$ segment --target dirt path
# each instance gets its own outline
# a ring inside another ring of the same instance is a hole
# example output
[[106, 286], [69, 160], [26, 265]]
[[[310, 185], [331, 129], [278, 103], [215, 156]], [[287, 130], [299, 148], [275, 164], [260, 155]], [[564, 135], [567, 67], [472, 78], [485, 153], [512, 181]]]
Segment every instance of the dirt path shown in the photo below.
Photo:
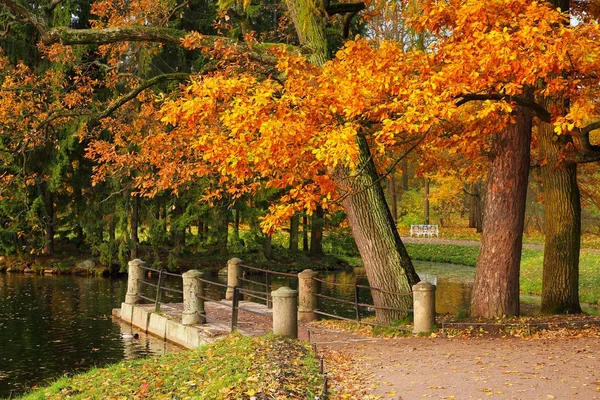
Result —
[[[406, 237], [401, 237], [401, 240], [405, 243], [418, 243], [441, 244], [447, 244], [467, 246], [480, 246], [480, 241], [465, 240], [461, 240], [437, 238], [428, 238]], [[532, 244], [524, 243], [522, 247], [528, 249], [543, 250], [544, 246], [540, 244]], [[591, 253], [600, 254], [600, 249], [581, 249], [582, 252], [586, 252]]]
[[[557, 336], [544, 339], [496, 338], [421, 338], [417, 337], [388, 339], [380, 338], [369, 338], [358, 335], [311, 328], [311, 339], [324, 353], [333, 350], [353, 359], [353, 364], [371, 377], [366, 393], [349, 397], [355, 399], [400, 399], [407, 400], [428, 398], [439, 399], [484, 399], [488, 398], [534, 400], [563, 399], [600, 399], [600, 337], [567, 338]], [[341, 378], [353, 380], [354, 376], [345, 376]]]

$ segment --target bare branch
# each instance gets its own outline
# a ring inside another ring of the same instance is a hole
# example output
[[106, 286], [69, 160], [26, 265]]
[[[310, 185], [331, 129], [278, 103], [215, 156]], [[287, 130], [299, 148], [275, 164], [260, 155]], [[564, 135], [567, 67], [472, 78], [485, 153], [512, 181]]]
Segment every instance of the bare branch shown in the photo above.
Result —
[[529, 108], [535, 112], [536, 114], [542, 121], [550, 123], [551, 121], [551, 113], [539, 104], [525, 98], [505, 95], [497, 93], [493, 93], [491, 94], [468, 94], [455, 97], [461, 99], [456, 102], [456, 106], [460, 106], [470, 101], [487, 100], [501, 100], [514, 102], [522, 106]]
[[190, 4], [190, 0], [186, 0], [181, 4], [173, 8], [173, 9], [169, 15], [164, 18], [161, 22], [162, 25], [166, 24], [176, 12]]
[[144, 82], [140, 85], [112, 103], [101, 113], [97, 115], [98, 119], [106, 118], [113, 114], [116, 110], [128, 102], [136, 98], [142, 91], [160, 83], [169, 81], [178, 80], [182, 81], [189, 78], [189, 74], [185, 73], [175, 73], [171, 74], [159, 75]]

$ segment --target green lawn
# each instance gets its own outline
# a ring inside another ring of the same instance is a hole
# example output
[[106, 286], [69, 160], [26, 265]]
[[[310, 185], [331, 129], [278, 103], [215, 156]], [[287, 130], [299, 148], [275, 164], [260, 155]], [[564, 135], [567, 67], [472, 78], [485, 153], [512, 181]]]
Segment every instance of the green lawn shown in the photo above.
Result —
[[308, 346], [294, 341], [271, 336], [252, 338], [231, 335], [214, 344], [194, 350], [145, 359], [124, 362], [71, 377], [61, 378], [49, 386], [24, 396], [22, 400], [61, 399], [237, 399], [261, 398], [314, 399], [322, 384], [322, 379], [318, 371], [318, 363]]

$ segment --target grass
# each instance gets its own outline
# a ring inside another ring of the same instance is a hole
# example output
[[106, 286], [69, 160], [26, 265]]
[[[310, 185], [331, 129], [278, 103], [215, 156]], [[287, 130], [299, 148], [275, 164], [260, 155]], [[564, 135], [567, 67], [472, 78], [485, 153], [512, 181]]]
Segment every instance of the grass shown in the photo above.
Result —
[[82, 374], [59, 379], [47, 387], [39, 389], [21, 398], [25, 400], [60, 399], [114, 399], [137, 398], [166, 399], [247, 399], [251, 398], [314, 399], [322, 384], [317, 361], [309, 348], [299, 342], [272, 336], [249, 338], [236, 335], [231, 335], [214, 344], [193, 350], [140, 360], [126, 361], [106, 368], [94, 369]]

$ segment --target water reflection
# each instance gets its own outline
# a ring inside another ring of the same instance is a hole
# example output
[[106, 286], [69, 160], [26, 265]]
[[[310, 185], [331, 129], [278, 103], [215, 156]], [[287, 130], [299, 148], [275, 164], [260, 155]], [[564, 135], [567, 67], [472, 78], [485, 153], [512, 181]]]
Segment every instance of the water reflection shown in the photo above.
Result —
[[113, 322], [110, 316], [112, 309], [119, 306], [126, 293], [126, 281], [68, 276], [43, 276], [16, 274], [0, 274], [0, 398], [15, 395], [64, 374], [117, 362], [125, 358], [135, 358], [167, 351], [149, 344], [150, 338], [129, 344], [124, 343], [121, 337], [121, 327]]

